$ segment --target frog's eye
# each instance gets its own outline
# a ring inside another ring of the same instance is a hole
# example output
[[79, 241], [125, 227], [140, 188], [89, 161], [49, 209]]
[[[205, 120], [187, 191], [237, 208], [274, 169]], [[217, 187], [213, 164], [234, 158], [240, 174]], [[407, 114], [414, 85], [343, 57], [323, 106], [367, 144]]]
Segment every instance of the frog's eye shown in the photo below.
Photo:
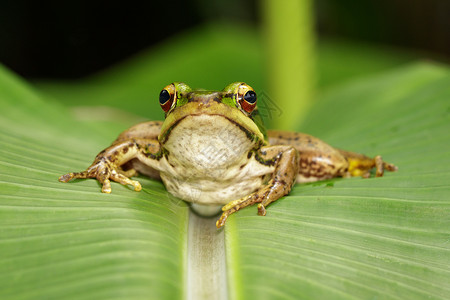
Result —
[[167, 86], [160, 92], [159, 101], [163, 111], [167, 113], [172, 107], [175, 102], [176, 98], [176, 94], [175, 85], [171, 84]]
[[237, 89], [237, 101], [242, 110], [243, 110], [248, 113], [250, 113], [255, 109], [257, 100], [257, 96], [255, 91], [248, 85], [244, 83], [241, 83]]

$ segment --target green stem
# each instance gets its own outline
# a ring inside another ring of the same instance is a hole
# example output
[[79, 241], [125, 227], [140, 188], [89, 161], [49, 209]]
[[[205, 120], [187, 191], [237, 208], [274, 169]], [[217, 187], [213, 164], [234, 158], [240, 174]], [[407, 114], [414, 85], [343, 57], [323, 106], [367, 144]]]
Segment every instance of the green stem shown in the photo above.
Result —
[[263, 0], [262, 5], [264, 27], [266, 56], [267, 94], [271, 100], [279, 107], [281, 112], [273, 114], [269, 121], [271, 126], [278, 129], [295, 129], [302, 122], [310, 107], [314, 94], [315, 79], [314, 34], [313, 29], [312, 0]]

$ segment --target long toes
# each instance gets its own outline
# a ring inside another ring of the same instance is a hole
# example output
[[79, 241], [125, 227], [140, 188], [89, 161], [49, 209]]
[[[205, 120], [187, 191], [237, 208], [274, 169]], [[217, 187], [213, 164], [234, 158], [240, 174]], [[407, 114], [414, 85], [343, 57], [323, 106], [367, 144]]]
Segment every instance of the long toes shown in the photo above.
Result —
[[222, 213], [221, 217], [216, 221], [216, 227], [219, 228], [223, 226], [224, 226], [229, 214], [227, 212], [223, 212], [225, 213]]
[[138, 181], [132, 180], [129, 178], [121, 174], [116, 172], [112, 172], [111, 177], [111, 179], [123, 185], [131, 185], [133, 186], [135, 191], [140, 191], [142, 188], [141, 184]]
[[260, 205], [259, 203], [257, 207], [258, 209], [258, 215], [263, 216], [267, 215], [266, 214], [266, 210], [265, 207], [261, 202]]
[[[367, 178], [366, 179], [371, 177], [371, 175], [370, 171], [367, 171], [361, 174], [362, 179], [363, 178]], [[380, 177], [378, 175], [375, 176]]]
[[226, 211], [231, 209], [232, 208], [236, 206], [243, 201], [242, 199], [238, 199], [233, 201], [232, 201], [228, 203], [222, 207], [222, 211]]
[[102, 192], [105, 193], [109, 193], [107, 194], [111, 193], [111, 186], [110, 181], [109, 179], [105, 179], [102, 183]]
[[141, 184], [137, 181], [132, 180], [131, 183], [132, 181], [131, 185], [132, 184], [134, 188], [134, 190], [138, 192], [142, 190], [142, 188]]
[[61, 182], [69, 182], [73, 177], [73, 173], [67, 173], [69, 174], [65, 174], [61, 176], [60, 176], [58, 180]]
[[89, 174], [85, 171], [83, 172], [74, 172], [65, 174], [59, 177], [59, 181], [62, 182], [68, 182], [73, 179], [81, 179], [88, 178], [89, 176]]
[[381, 156], [379, 155], [375, 157], [376, 176], [376, 177], [380, 177], [383, 176], [384, 172], [384, 164]]
[[398, 167], [392, 164], [388, 163], [384, 163], [384, 169], [388, 170], [389, 171], [397, 171], [398, 169]]

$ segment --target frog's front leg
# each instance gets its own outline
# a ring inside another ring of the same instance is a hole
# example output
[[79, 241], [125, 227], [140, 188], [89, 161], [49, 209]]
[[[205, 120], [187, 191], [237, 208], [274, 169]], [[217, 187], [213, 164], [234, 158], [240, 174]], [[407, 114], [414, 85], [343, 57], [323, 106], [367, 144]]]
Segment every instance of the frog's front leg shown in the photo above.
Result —
[[216, 223], [216, 227], [219, 228], [223, 226], [228, 216], [242, 208], [258, 203], [258, 214], [264, 216], [266, 213], [265, 207], [285, 195], [289, 193], [292, 187], [295, 182], [298, 171], [298, 153], [292, 146], [270, 146], [264, 147], [254, 153], [256, 159], [260, 163], [267, 165], [271, 165], [275, 166], [274, 172], [273, 172], [268, 184], [246, 197], [230, 202], [222, 208], [223, 212], [220, 218]]
[[82, 172], [72, 172], [61, 176], [58, 181], [67, 182], [76, 178], [96, 178], [102, 185], [102, 192], [107, 193], [111, 193], [111, 187], [110, 180], [118, 182], [124, 185], [132, 185], [136, 191], [140, 191], [142, 188], [139, 182], [126, 177], [137, 174], [134, 170], [123, 171], [121, 166], [133, 159], [137, 159], [150, 167], [152, 166], [152, 162], [157, 160], [161, 155], [161, 148], [159, 142], [153, 139], [137, 138], [135, 139], [117, 141], [111, 146], [107, 148], [98, 154], [91, 166]]

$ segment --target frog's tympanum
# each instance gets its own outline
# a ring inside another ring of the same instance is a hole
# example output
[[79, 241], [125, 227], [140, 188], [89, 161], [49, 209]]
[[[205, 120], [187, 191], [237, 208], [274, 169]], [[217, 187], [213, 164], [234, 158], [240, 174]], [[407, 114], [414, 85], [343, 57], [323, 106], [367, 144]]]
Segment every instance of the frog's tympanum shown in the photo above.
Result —
[[369, 177], [371, 168], [376, 168], [375, 176], [382, 176], [385, 169], [393, 172], [397, 169], [395, 165], [384, 162], [380, 156], [370, 158], [361, 154], [335, 149], [317, 138], [301, 133], [277, 131], [265, 131], [257, 107], [257, 95], [249, 85], [241, 82], [232, 83], [220, 91], [193, 90], [186, 84], [177, 82], [169, 85], [162, 90], [159, 97], [160, 104], [165, 114], [165, 121], [151, 121], [138, 124], [123, 132], [111, 145], [97, 155], [92, 165], [82, 172], [70, 173], [61, 176], [59, 180], [65, 183], [75, 178], [96, 178], [102, 185], [102, 192], [111, 193], [110, 180], [133, 186], [135, 191], [141, 191], [140, 182], [129, 178], [139, 173], [157, 179], [161, 179], [170, 193], [175, 196], [189, 202], [194, 210], [203, 215], [213, 215], [222, 210], [222, 215], [215, 225], [219, 227], [223, 226], [228, 216], [242, 208], [258, 203], [258, 214], [264, 216], [268, 204], [289, 193], [295, 182], [309, 182], [339, 177], [360, 176]]

